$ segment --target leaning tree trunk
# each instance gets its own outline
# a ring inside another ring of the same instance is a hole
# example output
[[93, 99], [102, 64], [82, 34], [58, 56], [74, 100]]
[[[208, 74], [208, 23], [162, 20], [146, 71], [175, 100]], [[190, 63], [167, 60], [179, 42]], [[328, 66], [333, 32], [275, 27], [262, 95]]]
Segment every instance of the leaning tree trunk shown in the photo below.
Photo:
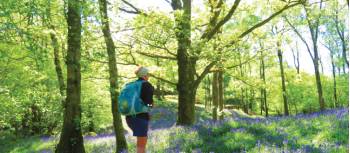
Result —
[[317, 88], [319, 101], [320, 109], [322, 112], [325, 108], [325, 104], [323, 96], [322, 84], [321, 83], [320, 73], [318, 67], [318, 60], [315, 59], [314, 62], [315, 75], [316, 79]]
[[118, 83], [117, 76], [118, 78], [116, 60], [115, 50], [115, 46], [113, 40], [111, 36], [109, 24], [109, 20], [107, 12], [107, 4], [106, 0], [99, 0], [99, 4], [100, 12], [102, 19], [102, 29], [104, 36], [105, 41], [107, 48], [108, 57], [109, 75], [110, 88], [111, 100], [111, 104], [112, 108], [111, 109], [113, 117], [113, 124], [115, 133], [116, 143], [116, 152], [118, 153], [127, 150], [127, 143], [124, 134], [124, 130], [121, 117], [119, 112], [118, 109], [118, 96], [119, 94], [117, 90], [118, 90]]
[[68, 26], [68, 43], [67, 66], [67, 76], [66, 107], [64, 110], [64, 119], [63, 126], [59, 142], [55, 151], [55, 152], [60, 153], [85, 153], [84, 145], [81, 128], [81, 97], [81, 75], [80, 71], [81, 41], [81, 5], [80, 1], [76, 0], [68, 0], [68, 16], [67, 20]]
[[61, 64], [59, 53], [59, 48], [60, 48], [58, 40], [56, 34], [55, 28], [53, 24], [52, 25], [51, 12], [51, 3], [52, 2], [48, 1], [47, 14], [47, 26], [50, 30], [50, 32], [51, 44], [54, 50], [54, 63], [57, 77], [59, 88], [60, 93], [61, 97], [61, 104], [64, 109], [65, 105], [65, 89], [66, 91], [64, 80]]
[[62, 100], [61, 99], [61, 104], [63, 107], [64, 109], [65, 105], [65, 99], [64, 101], [65, 95], [65, 87], [63, 75], [61, 65], [59, 54], [59, 46], [57, 38], [55, 33], [54, 32], [54, 28], [51, 24], [50, 27], [50, 29], [53, 31], [50, 34], [51, 39], [51, 43], [54, 50], [54, 63], [57, 77], [59, 86], [60, 93]]
[[[322, 112], [325, 108], [325, 104], [323, 94], [322, 86], [321, 82], [321, 78], [319, 70], [319, 56], [317, 43], [318, 41], [319, 27], [320, 19], [320, 15], [312, 21], [311, 21], [309, 17], [309, 12], [312, 10], [308, 10], [307, 7], [304, 7], [304, 8], [306, 12], [306, 18], [308, 22], [308, 26], [312, 40], [313, 46], [313, 58], [311, 52], [308, 48], [308, 51], [313, 61], [315, 73], [316, 82], [320, 109]], [[321, 0], [321, 3], [319, 4], [319, 8], [321, 11], [322, 7], [322, 4], [323, 0]], [[304, 39], [304, 43], [307, 45], [306, 41]]]
[[280, 42], [277, 42], [277, 47], [279, 63], [280, 67], [281, 79], [282, 87], [282, 91], [284, 106], [284, 115], [288, 116], [289, 115], [288, 106], [286, 91], [285, 80], [284, 74], [283, 61], [282, 53], [281, 48]]
[[[317, 88], [319, 103], [321, 112], [322, 111], [325, 109], [325, 102], [324, 102], [322, 86], [321, 82], [321, 78], [319, 70], [319, 58], [317, 46], [317, 39], [314, 38], [313, 40], [313, 44], [314, 56], [313, 61], [315, 73], [316, 82]], [[314, 35], [313, 33], [312, 35]]]
[[344, 73], [346, 73], [345, 70], [346, 65], [349, 69], [349, 62], [347, 58], [346, 51], [347, 53], [347, 42], [345, 38], [346, 38], [345, 32], [344, 28], [341, 28], [339, 24], [340, 24], [340, 22], [338, 18], [338, 14], [336, 14], [335, 25], [336, 23], [336, 30], [341, 41], [342, 47], [342, 57], [344, 61], [343, 68]]

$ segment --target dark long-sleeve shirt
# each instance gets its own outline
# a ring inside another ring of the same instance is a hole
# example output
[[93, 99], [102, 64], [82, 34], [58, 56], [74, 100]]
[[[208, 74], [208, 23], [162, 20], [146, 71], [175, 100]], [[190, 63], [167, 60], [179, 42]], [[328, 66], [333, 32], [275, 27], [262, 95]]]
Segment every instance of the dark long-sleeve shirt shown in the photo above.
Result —
[[[153, 105], [153, 97], [154, 87], [147, 81], [146, 81], [142, 83], [141, 89], [141, 93], [140, 97], [143, 101], [146, 106], [152, 107]], [[139, 118], [147, 120], [151, 119], [150, 118], [149, 113], [139, 113], [141, 114], [137, 114], [136, 117]], [[139, 80], [144, 80], [141, 78], [139, 78]], [[126, 116], [128, 118], [133, 116]]]

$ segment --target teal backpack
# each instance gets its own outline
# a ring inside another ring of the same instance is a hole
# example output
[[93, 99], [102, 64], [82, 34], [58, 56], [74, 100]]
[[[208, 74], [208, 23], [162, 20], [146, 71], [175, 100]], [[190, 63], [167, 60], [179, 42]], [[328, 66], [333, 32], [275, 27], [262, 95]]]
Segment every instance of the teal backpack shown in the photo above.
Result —
[[131, 115], [135, 115], [141, 113], [149, 112], [150, 108], [146, 106], [141, 98], [140, 99], [142, 83], [146, 81], [142, 80], [137, 80], [124, 85], [126, 86], [122, 89], [120, 94], [118, 98], [118, 109], [121, 114], [127, 116]]

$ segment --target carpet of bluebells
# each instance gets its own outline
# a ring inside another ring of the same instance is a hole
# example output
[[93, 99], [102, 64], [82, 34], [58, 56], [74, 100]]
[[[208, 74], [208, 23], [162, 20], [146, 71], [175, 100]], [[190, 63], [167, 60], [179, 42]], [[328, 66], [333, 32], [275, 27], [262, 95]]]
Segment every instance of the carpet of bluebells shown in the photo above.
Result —
[[[235, 152], [268, 153], [286, 153], [290, 152], [303, 153], [327, 153], [331, 152], [338, 153], [345, 153], [349, 152], [348, 144], [349, 132], [349, 112], [348, 108], [331, 109], [326, 111], [308, 114], [302, 114], [285, 117], [269, 117], [267, 118], [255, 116], [253, 117], [246, 115], [240, 111], [235, 110], [227, 111], [224, 120], [218, 121], [213, 121], [203, 108], [197, 108], [197, 121], [195, 125], [188, 127], [176, 126], [176, 106], [168, 104], [153, 109], [152, 114], [152, 120], [150, 125], [149, 138], [147, 148], [148, 152], [153, 153], [178, 153], [182, 152], [191, 153], [231, 153]], [[113, 133], [105, 133], [92, 136], [85, 136], [84, 140], [86, 151], [93, 153], [112, 153], [115, 149], [115, 139]], [[14, 152], [53, 152], [54, 146], [58, 141], [58, 137], [40, 137], [20, 141], [17, 147], [9, 151]], [[129, 145], [129, 152], [134, 153], [136, 139], [129, 131], [125, 135]]]

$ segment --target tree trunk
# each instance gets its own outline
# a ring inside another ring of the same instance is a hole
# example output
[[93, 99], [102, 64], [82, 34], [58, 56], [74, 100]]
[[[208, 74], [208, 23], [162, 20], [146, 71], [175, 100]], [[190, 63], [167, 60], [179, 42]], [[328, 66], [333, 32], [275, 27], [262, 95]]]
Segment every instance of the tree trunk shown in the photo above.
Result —
[[311, 27], [310, 28], [311, 36], [314, 36], [312, 37], [314, 56], [313, 61], [315, 73], [316, 82], [318, 94], [320, 109], [322, 112], [325, 108], [325, 102], [324, 102], [322, 86], [321, 82], [321, 78], [319, 70], [319, 58], [317, 44], [317, 35], [318, 30], [316, 30], [316, 33], [313, 31]]
[[279, 63], [280, 67], [281, 79], [282, 87], [282, 91], [284, 106], [284, 115], [288, 116], [289, 115], [288, 106], [286, 91], [285, 80], [284, 74], [283, 61], [282, 53], [281, 48], [280, 42], [277, 42], [277, 47]]
[[320, 109], [322, 112], [325, 108], [325, 104], [323, 96], [323, 92], [322, 87], [320, 74], [319, 70], [318, 61], [318, 56], [317, 47], [315, 44], [314, 47], [315, 58], [313, 62], [314, 63], [314, 67], [316, 80], [317, 88], [319, 101]]
[[182, 10], [181, 14], [175, 15], [175, 19], [176, 25], [175, 24], [177, 42], [178, 46], [177, 51], [178, 77], [178, 82], [177, 86], [178, 94], [178, 114], [177, 125], [192, 125], [195, 121], [195, 109], [194, 111], [195, 103], [195, 98], [197, 87], [194, 83], [196, 82], [194, 77], [196, 73], [195, 69], [196, 61], [189, 53], [191, 45], [191, 40], [190, 42], [191, 34], [191, 0], [183, 0], [182, 6], [180, 1], [173, 0], [172, 4], [175, 10], [181, 9]]
[[208, 102], [209, 100], [209, 96], [208, 98], [209, 94], [208, 96], [207, 82], [205, 82], [204, 87], [205, 92], [204, 99], [205, 97], [204, 105], [206, 111], [207, 109]]
[[[260, 115], [261, 115], [263, 114], [264, 106], [263, 92], [263, 88], [260, 88]], [[262, 53], [261, 51], [260, 64], [259, 70], [260, 78], [261, 80], [262, 78], [262, 72], [264, 67], [262, 65], [263, 58]]]
[[266, 94], [266, 89], [263, 89], [264, 99], [264, 101], [265, 105], [264, 103], [265, 107], [265, 116], [268, 117], [268, 111], [267, 98], [267, 94], [266, 96], [267, 92]]
[[64, 111], [64, 121], [60, 139], [55, 152], [60, 153], [83, 153], [85, 152], [83, 139], [81, 129], [81, 98], [80, 100], [81, 92], [81, 75], [80, 71], [81, 41], [81, 5], [80, 1], [76, 0], [68, 0], [68, 16], [67, 20], [68, 26], [68, 43], [67, 66], [67, 76], [66, 107]]
[[243, 106], [243, 110], [247, 115], [249, 112], [248, 103], [247, 88], [244, 88], [242, 91], [242, 96]]
[[32, 115], [30, 121], [31, 119], [31, 133], [32, 135], [36, 134], [40, 134], [41, 128], [40, 124], [41, 122], [42, 116], [42, 112], [39, 107], [38, 107], [36, 103], [32, 103], [31, 108], [31, 113]]
[[298, 44], [296, 41], [296, 51], [295, 49], [296, 53], [295, 53], [293, 48], [292, 50], [293, 60], [295, 67], [297, 71], [297, 74], [300, 74], [300, 58]]
[[210, 75], [208, 75], [208, 81], [207, 88], [208, 92], [207, 90], [208, 96], [208, 104], [209, 102], [208, 106], [209, 104], [209, 109], [211, 109], [212, 105], [212, 100], [211, 87], [210, 89], [211, 85], [212, 81], [211, 82]]
[[263, 106], [264, 102], [263, 97], [263, 89], [260, 89], [260, 115], [264, 114], [263, 113], [264, 107]]
[[344, 61], [343, 69], [345, 74], [345, 63], [348, 68], [349, 68], [349, 60], [348, 62], [346, 53], [347, 49], [347, 43], [345, 37], [346, 36], [344, 30], [344, 28], [341, 28], [339, 24], [340, 24], [340, 21], [338, 19], [338, 14], [336, 14], [335, 25], [336, 23], [336, 29], [339, 37], [342, 43], [341, 42], [342, 46], [342, 57]]
[[[319, 56], [319, 63], [321, 70], [321, 74], [324, 74], [324, 68], [321, 58]], [[345, 71], [345, 70], [344, 69], [344, 71]]]
[[218, 80], [217, 78], [218, 82], [218, 103], [219, 107], [218, 105], [219, 111], [219, 119], [222, 120], [224, 119], [223, 108], [224, 110], [224, 95], [223, 80], [224, 82], [223, 77], [223, 72], [221, 69], [218, 73]]
[[330, 52], [331, 56], [332, 71], [333, 81], [333, 93], [334, 101], [333, 105], [334, 103], [334, 108], [338, 107], [337, 106], [337, 101], [338, 103], [337, 97], [336, 82], [336, 78], [335, 65], [333, 57], [333, 55], [332, 51], [330, 51], [331, 53]]
[[[156, 85], [156, 91], [159, 91], [157, 92], [156, 92], [156, 96], [158, 100], [162, 100], [162, 94], [163, 96], [162, 92], [163, 93], [161, 89], [161, 83], [159, 79], [158, 78]], [[160, 65], [158, 57], [156, 60], [156, 64], [159, 68]]]
[[196, 91], [197, 89], [192, 86], [193, 82], [194, 81], [190, 78], [194, 76], [193, 75], [189, 76], [188, 72], [186, 75], [186, 71], [182, 72], [179, 68], [179, 82], [177, 86], [178, 94], [179, 92], [178, 103], [179, 101], [178, 110], [178, 115], [177, 124], [180, 125], [192, 125], [195, 121], [195, 109], [194, 111], [195, 103], [195, 99]]
[[[344, 60], [344, 61], [346, 64], [347, 68], [349, 68], [349, 60], [348, 62], [346, 53], [347, 49], [347, 46], [345, 40], [342, 39], [342, 56]], [[346, 73], [345, 68], [346, 70], [345, 65], [344, 63], [343, 69], [344, 73]]]
[[156, 87], [156, 91], [159, 91], [156, 93], [156, 97], [158, 100], [162, 100], [162, 93], [163, 93], [161, 89], [161, 84], [160, 80], [157, 80]]
[[[310, 20], [309, 15], [310, 14], [308, 14], [310, 10], [308, 10], [305, 6], [304, 8], [306, 12], [308, 24], [309, 29], [312, 40], [313, 46], [313, 55], [314, 57], [311, 56], [311, 51], [308, 50], [311, 57], [313, 61], [315, 73], [316, 83], [317, 87], [320, 109], [322, 112], [325, 108], [325, 102], [324, 102], [322, 86], [321, 82], [321, 78], [319, 70], [319, 57], [317, 43], [318, 40], [320, 16], [319, 17], [314, 19], [314, 22]], [[319, 8], [321, 11], [322, 7], [322, 4], [323, 0], [321, 0], [320, 6]]]
[[264, 86], [261, 90], [262, 102], [262, 106], [264, 106], [265, 116], [268, 117], [268, 109], [267, 102], [266, 89], [266, 85], [265, 70], [265, 64], [263, 54], [263, 52], [261, 52], [261, 77], [263, 81], [264, 85]]
[[210, 86], [211, 88], [210, 84], [211, 86], [210, 76], [208, 75], [206, 80], [205, 83], [205, 94], [206, 92], [205, 96], [205, 100], [206, 98], [205, 103], [205, 108], [208, 109], [209, 107], [211, 97], [211, 93]]
[[109, 76], [110, 87], [111, 101], [112, 107], [111, 109], [113, 117], [113, 124], [115, 133], [116, 143], [116, 152], [118, 153], [127, 150], [127, 143], [124, 134], [124, 130], [121, 117], [119, 112], [118, 109], [118, 96], [119, 94], [117, 90], [118, 90], [118, 79], [117, 81], [118, 76], [116, 60], [115, 46], [113, 40], [111, 36], [109, 24], [109, 20], [107, 12], [107, 4], [106, 0], [99, 0], [99, 4], [100, 12], [102, 19], [102, 29], [107, 49], [108, 56]]
[[66, 89], [65, 88], [64, 80], [63, 76], [59, 54], [59, 46], [57, 38], [54, 32], [54, 28], [51, 24], [50, 27], [50, 28], [52, 31], [50, 34], [52, 45], [52, 46], [54, 50], [54, 63], [57, 77], [59, 86], [60, 94], [62, 99], [61, 102], [63, 108], [65, 108], [65, 95], [64, 93]]
[[218, 75], [219, 71], [218, 73], [217, 71], [213, 73], [212, 90], [213, 103], [212, 114], [213, 120], [217, 121], [217, 112], [219, 100], [219, 79], [218, 81], [219, 73]]

